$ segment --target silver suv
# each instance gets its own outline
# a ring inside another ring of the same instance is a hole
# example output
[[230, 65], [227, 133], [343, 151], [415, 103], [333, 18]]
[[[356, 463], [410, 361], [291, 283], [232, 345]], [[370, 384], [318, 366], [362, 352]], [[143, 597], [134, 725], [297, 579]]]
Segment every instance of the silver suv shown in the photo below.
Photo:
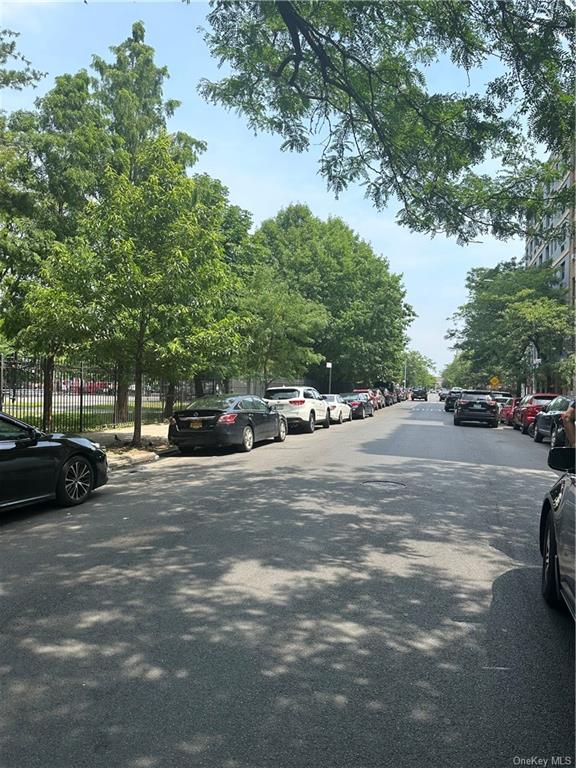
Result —
[[330, 428], [330, 412], [328, 404], [317, 390], [308, 386], [279, 386], [268, 388], [263, 396], [269, 404], [284, 415], [289, 426], [303, 428], [305, 432], [313, 433], [317, 423], [321, 423], [326, 428]]

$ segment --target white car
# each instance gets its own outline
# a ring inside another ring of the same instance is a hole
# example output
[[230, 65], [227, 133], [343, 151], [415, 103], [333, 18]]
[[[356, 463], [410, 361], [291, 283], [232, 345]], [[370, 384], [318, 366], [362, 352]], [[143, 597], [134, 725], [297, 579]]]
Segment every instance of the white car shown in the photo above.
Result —
[[339, 394], [324, 394], [323, 397], [328, 404], [330, 412], [330, 418], [332, 422], [341, 424], [344, 421], [352, 421], [352, 410], [350, 406], [342, 400]]
[[285, 416], [289, 427], [299, 427], [310, 433], [314, 432], [316, 424], [320, 423], [326, 428], [330, 428], [330, 411], [327, 403], [316, 389], [308, 386], [277, 386], [270, 387], [265, 391], [264, 399], [268, 401], [269, 405], [275, 408]]

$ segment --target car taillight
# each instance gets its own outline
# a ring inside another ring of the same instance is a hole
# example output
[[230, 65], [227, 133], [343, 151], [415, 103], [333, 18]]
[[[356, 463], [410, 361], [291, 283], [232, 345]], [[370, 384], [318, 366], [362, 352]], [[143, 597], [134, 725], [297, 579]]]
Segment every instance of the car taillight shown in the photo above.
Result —
[[292, 399], [288, 401], [290, 405], [300, 406], [305, 404], [305, 399]]
[[361, 401], [353, 401], [349, 403], [350, 406], [355, 407], [359, 406], [361, 403]]
[[217, 423], [224, 424], [233, 424], [236, 422], [238, 414], [234, 413], [228, 413], [226, 414], [222, 414], [218, 419]]

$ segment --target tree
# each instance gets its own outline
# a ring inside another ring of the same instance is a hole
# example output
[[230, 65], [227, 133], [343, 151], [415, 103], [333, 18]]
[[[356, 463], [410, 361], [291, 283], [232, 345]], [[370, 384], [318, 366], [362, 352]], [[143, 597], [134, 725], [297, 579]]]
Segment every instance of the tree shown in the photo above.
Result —
[[565, 290], [560, 286], [557, 273], [549, 266], [527, 269], [512, 261], [502, 263], [491, 269], [472, 269], [467, 278], [469, 299], [453, 317], [454, 325], [447, 336], [454, 341], [454, 348], [462, 352], [470, 367], [470, 374], [478, 384], [486, 385], [493, 375], [518, 388], [528, 377], [526, 350], [530, 344], [535, 345], [542, 360], [541, 374], [545, 388], [551, 386], [555, 370], [563, 354], [572, 352], [573, 311], [564, 301]]
[[[535, 145], [539, 143], [568, 166], [571, 160], [574, 80], [571, 46], [575, 14], [568, 3], [537, 0], [423, 0], [374, 2], [294, 1], [229, 2], [218, 0], [208, 17], [211, 28], [205, 38], [213, 55], [233, 71], [219, 82], [202, 81], [200, 91], [206, 99], [243, 113], [252, 128], [281, 134], [285, 149], [303, 151], [309, 148], [312, 136], [319, 135], [324, 145], [319, 169], [336, 195], [354, 181], [365, 185], [367, 196], [381, 209], [394, 195], [402, 204], [398, 220], [417, 232], [445, 232], [465, 243], [486, 232], [502, 238], [525, 231], [527, 220], [541, 221], [543, 213], [566, 208], [574, 194], [566, 189], [554, 192], [547, 201], [538, 191], [557, 174], [553, 164], [536, 161]], [[458, 67], [470, 75], [497, 61], [500, 72], [479, 92], [442, 93], [429, 83], [429, 70], [438, 65]], [[487, 161], [496, 161], [500, 170], [490, 176], [482, 166]]]
[[458, 353], [451, 362], [444, 369], [442, 373], [442, 386], [447, 388], [473, 386], [471, 363], [468, 361], [463, 353]]
[[102, 199], [91, 206], [86, 221], [86, 239], [95, 255], [93, 273], [91, 277], [92, 294], [106, 320], [102, 340], [113, 344], [116, 354], [122, 354], [134, 373], [135, 391], [135, 422], [133, 443], [138, 446], [141, 440], [142, 378], [145, 370], [154, 370], [166, 349], [176, 351], [185, 347], [195, 353], [200, 349], [205, 353], [205, 342], [223, 331], [211, 321], [217, 317], [221, 296], [225, 291], [228, 274], [220, 242], [221, 217], [224, 204], [206, 206], [198, 201], [197, 183], [187, 175], [169, 135], [162, 136], [142, 143], [136, 155], [139, 181], [134, 183], [127, 172], [108, 171]]
[[416, 350], [411, 350], [406, 353], [405, 361], [406, 383], [407, 387], [421, 386], [429, 388], [433, 387], [436, 381], [436, 377], [434, 373], [434, 362], [429, 358]]
[[[376, 380], [397, 377], [406, 340], [405, 331], [413, 316], [412, 310], [406, 302], [401, 276], [390, 273], [388, 262], [376, 255], [369, 244], [362, 240], [338, 217], [321, 222], [305, 205], [291, 205], [272, 219], [265, 221], [255, 234], [256, 241], [262, 245], [269, 264], [273, 264], [284, 281], [308, 300], [322, 304], [328, 314], [329, 321], [314, 341], [314, 352], [333, 363], [334, 385], [347, 388], [356, 383], [371, 384]], [[318, 369], [312, 369], [311, 374], [318, 377], [323, 373]]]
[[[35, 86], [36, 82], [43, 77], [42, 73], [32, 67], [31, 62], [16, 48], [16, 39], [20, 34], [8, 29], [0, 29], [0, 89], [9, 88], [20, 90], [27, 86]], [[15, 68], [7, 68], [8, 63], [15, 65]]]

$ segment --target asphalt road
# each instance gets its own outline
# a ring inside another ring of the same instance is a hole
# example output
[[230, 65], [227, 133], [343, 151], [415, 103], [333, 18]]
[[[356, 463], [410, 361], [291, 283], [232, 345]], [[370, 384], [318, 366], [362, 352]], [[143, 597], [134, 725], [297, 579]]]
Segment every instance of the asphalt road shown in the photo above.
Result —
[[4, 768], [409, 768], [509, 767], [520, 765], [574, 765], [574, 627], [569, 617], [550, 610], [541, 600], [538, 525], [541, 499], [556, 477], [546, 466], [547, 448], [508, 428], [455, 427], [439, 402], [406, 402], [380, 412], [372, 419], [287, 438], [286, 443], [258, 446], [251, 454], [221, 453], [169, 458], [128, 473], [119, 473], [83, 507], [67, 512], [48, 505], [4, 516], [0, 522], [1, 618], [0, 653], [0, 765]]

